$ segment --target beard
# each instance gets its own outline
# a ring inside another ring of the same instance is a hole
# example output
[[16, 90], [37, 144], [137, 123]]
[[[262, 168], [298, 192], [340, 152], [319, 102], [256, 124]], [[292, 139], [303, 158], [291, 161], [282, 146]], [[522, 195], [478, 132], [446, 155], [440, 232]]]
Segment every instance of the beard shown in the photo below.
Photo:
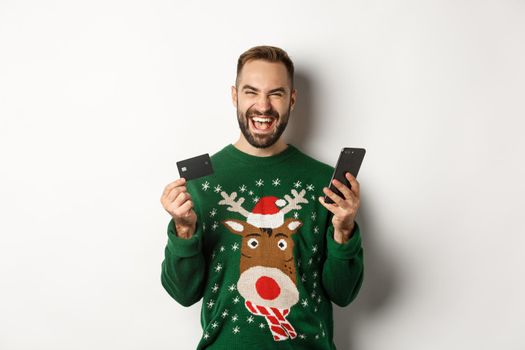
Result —
[[[291, 109], [290, 106], [286, 112], [281, 117], [276, 110], [271, 107], [266, 111], [260, 112], [251, 107], [244, 113], [240, 111], [237, 104], [237, 115], [238, 123], [242, 133], [250, 145], [257, 148], [266, 148], [271, 146], [276, 143], [283, 133], [286, 128], [289, 118]], [[266, 135], [257, 135], [252, 133], [249, 128], [250, 119], [255, 116], [271, 116], [275, 118], [275, 130], [273, 133]]]

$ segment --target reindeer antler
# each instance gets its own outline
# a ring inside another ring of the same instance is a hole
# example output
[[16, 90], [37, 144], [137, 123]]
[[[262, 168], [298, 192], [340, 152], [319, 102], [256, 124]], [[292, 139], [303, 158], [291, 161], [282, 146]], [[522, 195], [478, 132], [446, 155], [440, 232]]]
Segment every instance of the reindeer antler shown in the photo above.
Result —
[[299, 194], [295, 189], [292, 189], [291, 192], [294, 197], [295, 198], [291, 198], [289, 195], [285, 195], [285, 199], [288, 203], [285, 207], [280, 210], [283, 214], [285, 214], [295, 209], [301, 209], [300, 203], [308, 203], [308, 200], [304, 198], [306, 191], [304, 188]]
[[226, 205], [230, 206], [227, 209], [228, 211], [237, 212], [241, 214], [246, 217], [248, 217], [250, 213], [245, 209], [242, 207], [242, 203], [246, 200], [243, 197], [239, 198], [236, 202], [235, 199], [237, 195], [236, 191], [231, 193], [233, 194], [229, 195], [225, 192], [223, 191], [222, 190], [221, 195], [224, 199], [220, 201], [219, 202], [218, 204], [222, 205]]

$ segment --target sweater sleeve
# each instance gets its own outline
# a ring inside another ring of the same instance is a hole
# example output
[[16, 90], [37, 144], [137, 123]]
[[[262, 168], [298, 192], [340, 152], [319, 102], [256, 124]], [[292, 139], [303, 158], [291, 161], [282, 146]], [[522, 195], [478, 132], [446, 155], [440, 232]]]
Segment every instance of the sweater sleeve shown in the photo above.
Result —
[[172, 219], [168, 226], [168, 241], [165, 250], [165, 257], [162, 264], [161, 281], [164, 288], [177, 302], [184, 306], [190, 306], [200, 300], [203, 294], [203, 287], [205, 276], [205, 261], [202, 250], [202, 231], [201, 226], [198, 221], [195, 233], [190, 239], [184, 239], [177, 236], [175, 226]]
[[322, 278], [323, 286], [331, 301], [340, 306], [346, 306], [354, 300], [360, 290], [363, 280], [364, 265], [363, 264], [363, 251], [359, 226], [356, 223], [352, 237], [344, 244], [337, 243], [333, 238], [334, 230], [333, 225], [329, 226], [327, 232], [327, 256], [323, 267]]

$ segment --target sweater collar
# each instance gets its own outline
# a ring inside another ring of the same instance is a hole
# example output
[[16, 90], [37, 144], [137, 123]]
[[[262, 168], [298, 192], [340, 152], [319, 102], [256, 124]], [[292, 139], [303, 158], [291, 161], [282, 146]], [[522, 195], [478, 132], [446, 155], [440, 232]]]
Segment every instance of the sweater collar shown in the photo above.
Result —
[[298, 152], [297, 148], [290, 144], [286, 144], [289, 146], [286, 149], [277, 154], [271, 156], [263, 157], [251, 155], [247, 153], [243, 152], [236, 148], [233, 144], [229, 144], [222, 150], [230, 156], [238, 161], [248, 165], [260, 166], [264, 166], [271, 165], [284, 161]]

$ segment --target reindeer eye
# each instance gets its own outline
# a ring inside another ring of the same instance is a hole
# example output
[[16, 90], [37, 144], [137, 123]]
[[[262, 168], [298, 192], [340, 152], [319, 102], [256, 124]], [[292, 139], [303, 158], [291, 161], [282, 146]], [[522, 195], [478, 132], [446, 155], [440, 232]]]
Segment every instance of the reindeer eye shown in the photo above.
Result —
[[250, 248], [255, 249], [259, 244], [258, 240], [256, 238], [252, 238], [248, 240], [247, 244]]
[[287, 243], [284, 239], [280, 239], [277, 244], [279, 248], [280, 249], [284, 251], [287, 247]]

